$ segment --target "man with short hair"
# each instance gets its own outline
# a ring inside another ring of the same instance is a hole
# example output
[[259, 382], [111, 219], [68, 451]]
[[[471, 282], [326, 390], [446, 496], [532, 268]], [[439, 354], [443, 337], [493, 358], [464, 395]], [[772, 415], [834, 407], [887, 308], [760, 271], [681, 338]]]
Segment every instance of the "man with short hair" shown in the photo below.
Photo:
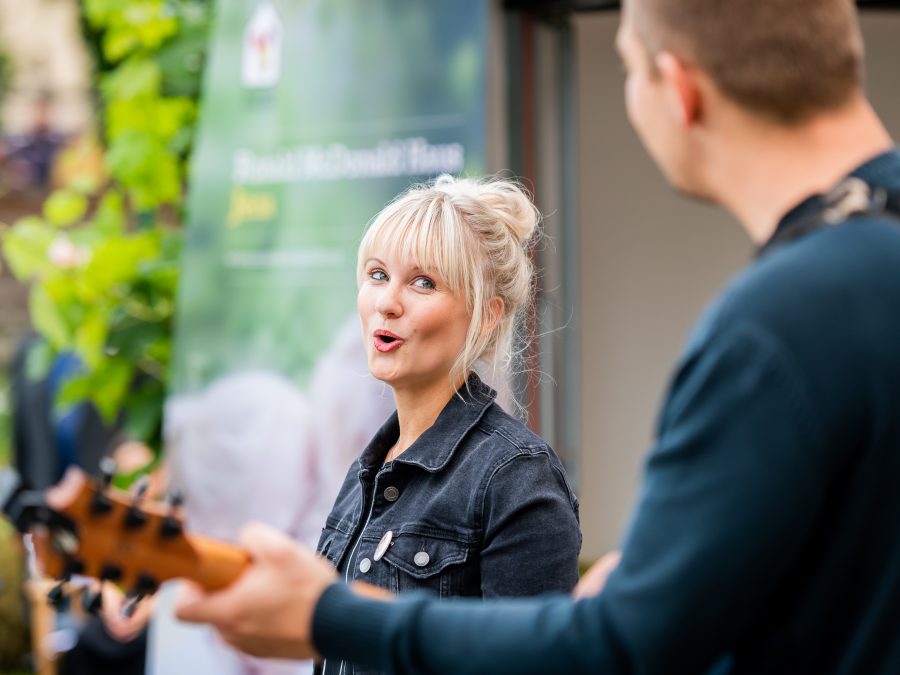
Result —
[[617, 45], [627, 68], [626, 100], [629, 116], [642, 140], [671, 183], [685, 193], [717, 203], [736, 215], [761, 253], [732, 283], [699, 322], [674, 376], [620, 563], [603, 583], [589, 573], [576, 601], [563, 598], [498, 602], [437, 601], [417, 596], [384, 603], [338, 583], [329, 566], [266, 529], [250, 528], [244, 539], [256, 562], [240, 580], [221, 593], [184, 599], [180, 612], [185, 620], [212, 622], [229, 641], [252, 653], [284, 657], [325, 656], [397, 673], [577, 673], [586, 672], [703, 673], [900, 673], [900, 279], [900, 155], [861, 91], [862, 46], [852, 0], [625, 0]]

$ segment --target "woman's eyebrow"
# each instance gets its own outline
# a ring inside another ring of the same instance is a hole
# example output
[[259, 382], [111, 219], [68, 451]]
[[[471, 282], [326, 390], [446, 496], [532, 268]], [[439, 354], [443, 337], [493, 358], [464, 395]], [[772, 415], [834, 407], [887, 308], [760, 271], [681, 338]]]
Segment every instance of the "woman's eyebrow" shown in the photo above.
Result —
[[[417, 264], [412, 264], [399, 272], [404, 272], [412, 276], [424, 275], [437, 278], [438, 275], [434, 272], [430, 272], [424, 268]], [[365, 261], [364, 265], [375, 264], [386, 266], [386, 263], [377, 257], [370, 257]], [[399, 271], [395, 269], [395, 274]]]

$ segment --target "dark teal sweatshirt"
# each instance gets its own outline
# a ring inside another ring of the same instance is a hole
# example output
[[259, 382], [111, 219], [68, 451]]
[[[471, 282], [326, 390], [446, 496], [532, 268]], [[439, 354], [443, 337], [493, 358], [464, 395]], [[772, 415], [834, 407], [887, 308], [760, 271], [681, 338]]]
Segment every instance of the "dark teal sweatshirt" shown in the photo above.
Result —
[[[499, 602], [435, 601], [421, 595], [385, 604], [358, 598], [340, 583], [329, 588], [318, 603], [314, 618], [314, 643], [322, 654], [395, 673], [706, 673], [900, 673], [900, 223], [889, 217], [860, 216], [770, 248], [730, 284], [697, 325], [671, 383], [620, 564], [599, 596], [575, 603], [564, 597]], [[854, 173], [872, 184], [900, 190], [900, 154], [891, 151], [862, 166]], [[815, 196], [792, 210], [779, 225], [778, 236], [803, 222], [818, 203]]]

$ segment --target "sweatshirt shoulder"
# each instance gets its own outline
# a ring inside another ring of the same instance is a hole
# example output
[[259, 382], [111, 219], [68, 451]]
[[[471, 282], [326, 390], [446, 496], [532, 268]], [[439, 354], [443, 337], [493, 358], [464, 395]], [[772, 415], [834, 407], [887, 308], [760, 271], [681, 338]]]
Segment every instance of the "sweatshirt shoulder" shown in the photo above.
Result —
[[691, 339], [693, 343], [701, 342], [711, 334], [721, 334], [736, 325], [751, 324], [766, 332], [804, 336], [810, 331], [820, 331], [824, 325], [838, 328], [852, 324], [860, 312], [876, 312], [887, 309], [900, 295], [900, 221], [884, 218], [854, 218], [842, 224], [821, 229], [772, 251], [735, 276], [702, 316]]

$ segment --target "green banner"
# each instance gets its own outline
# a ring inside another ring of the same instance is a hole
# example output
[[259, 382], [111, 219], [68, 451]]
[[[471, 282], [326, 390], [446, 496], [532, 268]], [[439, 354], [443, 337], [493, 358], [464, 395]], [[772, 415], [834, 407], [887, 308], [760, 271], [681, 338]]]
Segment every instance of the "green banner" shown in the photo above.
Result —
[[487, 0], [288, 0], [256, 3], [243, 0], [221, 0], [206, 78], [202, 119], [192, 168], [188, 234], [179, 304], [173, 392], [194, 391], [239, 368], [272, 369], [302, 386], [320, 356], [355, 309], [355, 250], [366, 223], [392, 198], [410, 184], [443, 173], [483, 174], [485, 167]]
[[[219, 0], [192, 168], [187, 229], [179, 296], [172, 391], [166, 406], [166, 449], [172, 484], [185, 491], [189, 529], [231, 539], [244, 521], [262, 520], [313, 546], [348, 466], [394, 407], [390, 390], [369, 376], [356, 311], [355, 251], [367, 222], [391, 199], [410, 185], [443, 173], [482, 174], [485, 169], [487, 0]], [[309, 664], [255, 661], [225, 647], [208, 629], [177, 623], [171, 614], [175, 591], [163, 589], [155, 609], [148, 674], [173, 675], [196, 673], [290, 675], [309, 672]]]

